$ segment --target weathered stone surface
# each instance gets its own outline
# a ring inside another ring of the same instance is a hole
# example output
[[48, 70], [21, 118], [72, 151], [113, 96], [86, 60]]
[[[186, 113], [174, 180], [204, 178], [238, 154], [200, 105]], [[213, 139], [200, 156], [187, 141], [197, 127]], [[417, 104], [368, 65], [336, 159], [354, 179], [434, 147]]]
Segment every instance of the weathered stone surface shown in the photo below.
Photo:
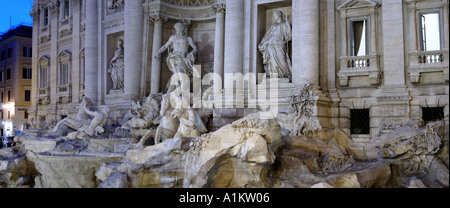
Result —
[[408, 185], [407, 184], [407, 188], [428, 188], [424, 185], [423, 181], [414, 177], [412, 177]]
[[394, 176], [394, 186], [405, 187], [408, 183], [410, 178], [414, 176], [422, 180], [427, 187], [448, 187], [449, 182], [448, 173], [449, 173], [448, 166], [445, 165], [445, 156], [441, 157], [449, 148], [444, 146], [448, 143], [448, 139], [444, 135], [445, 121], [429, 122], [425, 127], [416, 126], [408, 123], [395, 129], [387, 138], [381, 141], [378, 146], [379, 150], [379, 154], [382, 159], [392, 164]]
[[316, 184], [310, 187], [313, 188], [335, 188], [329, 184], [325, 182], [321, 182], [321, 183]]
[[334, 187], [339, 188], [361, 188], [361, 186], [355, 173], [347, 173], [345, 174], [333, 175], [329, 177], [326, 179], [327, 183], [328, 183]]
[[278, 148], [281, 138], [280, 125], [273, 119], [263, 119], [259, 118], [259, 114], [252, 114], [222, 128], [215, 132], [195, 139], [192, 141], [190, 150], [183, 155], [185, 162], [185, 171], [183, 187], [265, 187], [262, 178], [264, 174], [265, 168], [273, 164], [275, 157], [273, 152]]
[[99, 184], [99, 187], [102, 188], [127, 188], [128, 186], [127, 174], [119, 172], [115, 171], [117, 172], [112, 172], [108, 178], [106, 180]]
[[16, 146], [16, 147], [4, 149], [0, 149], [0, 187], [6, 188], [6, 187], [10, 188], [25, 187], [30, 187], [34, 186], [34, 178], [36, 174], [36, 170], [33, 165], [25, 156], [25, 152], [23, 148]]
[[20, 145], [24, 145], [23, 146], [25, 149], [30, 150], [36, 153], [44, 152], [53, 149], [56, 145], [58, 141], [57, 137], [51, 136], [45, 136], [40, 133], [30, 133], [32, 132], [25, 134], [21, 134], [17, 136], [16, 136], [14, 140]]
[[36, 166], [37, 171], [41, 174], [36, 181], [36, 187], [47, 188], [94, 188], [98, 186], [96, 177], [95, 176], [96, 170], [100, 168], [103, 163], [121, 161], [124, 157], [100, 157], [85, 155], [53, 155], [45, 153], [36, 154], [31, 151], [28, 151], [26, 157], [33, 161]]

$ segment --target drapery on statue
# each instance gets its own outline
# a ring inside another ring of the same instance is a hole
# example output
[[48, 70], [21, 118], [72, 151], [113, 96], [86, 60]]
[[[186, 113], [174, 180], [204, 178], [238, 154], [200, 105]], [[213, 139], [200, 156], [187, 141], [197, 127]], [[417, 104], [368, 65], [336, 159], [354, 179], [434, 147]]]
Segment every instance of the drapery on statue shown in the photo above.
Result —
[[292, 40], [292, 31], [290, 23], [285, 19], [283, 17], [283, 13], [280, 11], [275, 11], [273, 14], [273, 24], [263, 38], [261, 42], [258, 47], [263, 56], [263, 62], [265, 66], [265, 70], [268, 77], [273, 74], [278, 74], [277, 76], [280, 78], [291, 78], [292, 71], [291, 67], [291, 61], [288, 52], [288, 42]]
[[[174, 25], [175, 33], [171, 36], [166, 44], [159, 49], [157, 54], [154, 57], [155, 59], [160, 58], [162, 53], [167, 49], [169, 53], [166, 61], [170, 71], [175, 74], [176, 73], [184, 73], [191, 77], [193, 72], [193, 65], [195, 61], [198, 49], [192, 38], [187, 35], [187, 27], [183, 23], [179, 22]], [[193, 51], [189, 52], [189, 47], [191, 47]]]
[[113, 86], [112, 90], [116, 90], [123, 89], [124, 87], [124, 53], [123, 40], [118, 38], [117, 43], [117, 48], [115, 51], [114, 56], [110, 61], [108, 71], [111, 75], [111, 78], [113, 82]]

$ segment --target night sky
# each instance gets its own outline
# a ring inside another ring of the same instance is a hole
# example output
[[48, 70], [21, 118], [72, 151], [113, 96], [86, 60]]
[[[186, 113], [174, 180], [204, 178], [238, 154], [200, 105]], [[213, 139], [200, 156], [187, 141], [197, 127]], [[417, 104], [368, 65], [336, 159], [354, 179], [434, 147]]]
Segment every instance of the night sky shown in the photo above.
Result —
[[[22, 24], [32, 26], [32, 19], [29, 14], [32, 9], [33, 0], [0, 0], [0, 34], [6, 33], [10, 28], [10, 24], [12, 27], [16, 27]], [[11, 25], [10, 22], [10, 16], [11, 18]]]

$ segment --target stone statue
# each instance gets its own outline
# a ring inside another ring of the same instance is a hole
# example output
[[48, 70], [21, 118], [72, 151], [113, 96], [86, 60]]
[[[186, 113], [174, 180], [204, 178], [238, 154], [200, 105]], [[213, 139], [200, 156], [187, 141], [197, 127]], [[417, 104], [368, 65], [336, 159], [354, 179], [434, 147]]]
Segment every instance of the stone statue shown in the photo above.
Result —
[[179, 122], [177, 118], [172, 117], [171, 114], [174, 109], [171, 104], [171, 98], [170, 93], [162, 95], [160, 114], [160, 120], [155, 120], [153, 124], [159, 124], [158, 129], [157, 127], [156, 133], [151, 130], [147, 131], [147, 132], [141, 139], [137, 145], [138, 148], [142, 148], [145, 142], [152, 136], [154, 137], [155, 144], [158, 144], [166, 139], [173, 138], [179, 126]]
[[92, 116], [93, 116], [91, 122], [87, 128], [82, 131], [86, 135], [91, 137], [95, 135], [100, 135], [104, 133], [104, 129], [103, 127], [107, 124], [110, 111], [111, 111], [109, 107], [104, 107], [102, 111], [93, 111], [89, 110], [86, 106], [84, 106], [86, 113]]
[[[169, 54], [166, 60], [169, 70], [173, 73], [184, 73], [191, 77], [193, 72], [193, 65], [195, 61], [198, 49], [192, 38], [187, 35], [187, 28], [185, 24], [179, 22], [174, 25], [175, 34], [170, 37], [168, 42], [163, 46], [159, 50], [154, 58], [160, 58], [163, 52], [168, 49]], [[189, 52], [189, 47], [191, 47], [193, 51]]]
[[67, 135], [67, 139], [70, 140], [78, 139], [82, 139], [85, 137], [91, 137], [101, 135], [103, 134], [105, 130], [104, 128], [108, 122], [109, 116], [110, 111], [111, 111], [109, 107], [105, 107], [102, 111], [92, 111], [87, 107], [88, 103], [84, 101], [81, 105], [80, 111], [82, 111], [90, 117], [92, 117], [92, 119], [86, 120], [77, 124], [80, 126], [75, 132], [72, 132]]
[[201, 118], [197, 112], [192, 108], [183, 108], [182, 106], [182, 102], [178, 101], [176, 105], [176, 108], [172, 111], [171, 116], [172, 118], [176, 118], [178, 119], [180, 124], [178, 129], [175, 135], [174, 134], [174, 138], [191, 137], [197, 137], [201, 135], [203, 133], [207, 132], [207, 130]]
[[111, 10], [120, 9], [124, 8], [124, 0], [108, 0], [108, 8]]
[[277, 74], [277, 77], [282, 78], [291, 78], [292, 71], [291, 67], [291, 61], [288, 52], [288, 43], [292, 38], [292, 32], [290, 23], [285, 19], [283, 17], [283, 13], [280, 11], [275, 11], [273, 14], [273, 24], [263, 38], [261, 42], [258, 47], [263, 56], [263, 62], [265, 66], [265, 69], [267, 76], [273, 75]]
[[130, 111], [126, 114], [122, 120], [123, 125], [122, 126], [123, 129], [141, 129], [150, 127], [153, 123], [153, 121], [157, 119], [159, 115], [160, 109], [161, 98], [162, 94], [150, 94], [142, 103], [142, 105], [140, 101], [136, 102], [132, 101], [132, 105]]
[[117, 48], [115, 51], [114, 56], [110, 61], [108, 71], [111, 75], [111, 78], [113, 82], [113, 86], [112, 90], [119, 90], [124, 88], [124, 53], [123, 40], [118, 38], [117, 43]]
[[82, 101], [79, 105], [78, 108], [79, 109], [75, 119], [68, 117], [65, 118], [58, 122], [54, 128], [53, 127], [53, 132], [57, 132], [59, 128], [63, 125], [67, 126], [73, 129], [77, 130], [83, 127], [83, 125], [89, 125], [89, 124], [91, 120], [90, 116], [86, 111], [85, 109], [90, 108], [91, 102], [90, 98], [83, 97]]

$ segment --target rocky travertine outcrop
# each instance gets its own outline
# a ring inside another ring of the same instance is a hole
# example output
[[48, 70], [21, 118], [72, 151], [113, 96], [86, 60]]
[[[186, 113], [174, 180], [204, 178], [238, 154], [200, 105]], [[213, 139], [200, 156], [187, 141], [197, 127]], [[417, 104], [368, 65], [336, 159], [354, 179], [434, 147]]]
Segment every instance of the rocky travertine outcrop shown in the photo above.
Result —
[[360, 154], [358, 154], [351, 148], [347, 137], [341, 133], [337, 132], [329, 132], [323, 134], [320, 138], [292, 137], [283, 137], [281, 145], [276, 153], [276, 161], [271, 170], [269, 176], [273, 187], [286, 187], [305, 188], [316, 187], [329, 188], [328, 185], [337, 188], [359, 188], [382, 187], [387, 187], [391, 177], [390, 164], [382, 161], [360, 161], [365, 158]]
[[280, 127], [274, 119], [260, 119], [258, 114], [253, 114], [224, 127], [215, 132], [195, 138], [180, 138], [168, 139], [159, 144], [141, 149], [133, 149], [128, 151], [122, 164], [104, 164], [96, 174], [99, 179], [106, 187], [117, 186], [121, 183], [122, 177], [118, 177], [125, 172], [131, 181], [129, 186], [134, 187], [266, 187], [264, 180], [267, 176], [267, 171], [275, 160], [275, 152], [280, 142], [281, 136]]
[[421, 127], [414, 122], [410, 122], [397, 128], [385, 139], [379, 142], [379, 154], [382, 159], [392, 164], [393, 169], [395, 176], [394, 186], [406, 187], [413, 176], [422, 181], [428, 187], [449, 187], [448, 151], [448, 136], [445, 135], [445, 121], [429, 122], [425, 127]]
[[264, 178], [267, 173], [267, 169], [274, 163], [275, 159], [274, 153], [277, 149], [281, 140], [281, 130], [279, 124], [273, 119], [263, 119], [259, 118], [259, 114], [252, 114], [220, 129], [213, 133], [196, 138], [192, 141], [190, 150], [184, 154], [185, 164], [184, 187], [265, 187]]
[[4, 149], [0, 149], [0, 187], [7, 188], [16, 188], [21, 187], [26, 188], [34, 186], [34, 177], [36, 176], [37, 172], [33, 165], [31, 161], [26, 158], [26, 151], [20, 146]]

